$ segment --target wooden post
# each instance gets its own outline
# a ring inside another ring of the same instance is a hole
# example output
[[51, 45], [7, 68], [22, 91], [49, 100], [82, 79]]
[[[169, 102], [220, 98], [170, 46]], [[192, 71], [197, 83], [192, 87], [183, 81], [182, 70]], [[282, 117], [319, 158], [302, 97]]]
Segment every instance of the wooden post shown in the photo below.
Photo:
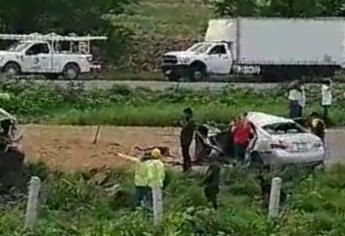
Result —
[[282, 179], [278, 177], [272, 179], [272, 182], [270, 196], [269, 205], [268, 218], [274, 218], [278, 216], [279, 215], [280, 197], [280, 193], [281, 189]]
[[161, 187], [154, 187], [152, 188], [153, 204], [154, 222], [155, 225], [158, 225], [162, 222], [163, 218], [163, 206], [162, 191]]
[[100, 134], [101, 129], [101, 125], [98, 125], [97, 129], [93, 142], [93, 144], [97, 144]]
[[29, 191], [29, 195], [27, 205], [25, 223], [25, 228], [33, 228], [36, 222], [38, 213], [38, 206], [39, 202], [38, 200], [41, 184], [41, 180], [37, 177], [32, 177], [30, 182]]

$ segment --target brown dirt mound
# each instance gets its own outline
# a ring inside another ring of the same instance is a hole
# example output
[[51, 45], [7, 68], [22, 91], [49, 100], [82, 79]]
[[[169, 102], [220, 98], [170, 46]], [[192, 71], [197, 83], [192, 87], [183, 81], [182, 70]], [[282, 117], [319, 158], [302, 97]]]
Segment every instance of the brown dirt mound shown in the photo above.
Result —
[[129, 162], [117, 156], [117, 153], [122, 153], [135, 155], [139, 153], [134, 146], [147, 147], [157, 145], [170, 147], [170, 154], [174, 156], [179, 156], [178, 140], [179, 130], [174, 128], [151, 128], [119, 127], [103, 126], [101, 130], [100, 138], [97, 144], [92, 144], [97, 127], [91, 126], [79, 127], [81, 126], [41, 126], [31, 125], [24, 128], [26, 129], [23, 142], [24, 149], [27, 155], [27, 160], [34, 161], [43, 161], [51, 167], [67, 170], [77, 170], [107, 167], [121, 167], [127, 165]]

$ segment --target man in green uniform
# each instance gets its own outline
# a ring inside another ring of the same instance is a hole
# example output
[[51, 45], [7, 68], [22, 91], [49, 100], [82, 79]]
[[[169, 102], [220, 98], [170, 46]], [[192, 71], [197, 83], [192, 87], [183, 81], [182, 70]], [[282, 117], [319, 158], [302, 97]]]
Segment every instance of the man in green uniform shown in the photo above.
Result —
[[193, 113], [191, 108], [187, 108], [183, 111], [184, 115], [184, 118], [183, 127], [181, 131], [180, 138], [181, 147], [183, 159], [183, 171], [186, 172], [191, 168], [191, 159], [189, 150], [193, 139], [195, 128], [195, 123], [193, 117]]
[[135, 178], [136, 198], [136, 205], [139, 206], [143, 205], [151, 200], [151, 190], [149, 186], [148, 175], [148, 168], [149, 161], [152, 157], [145, 155], [144, 157], [140, 158], [140, 160], [136, 163], [135, 172]]
[[207, 169], [205, 177], [203, 181], [204, 189], [204, 193], [206, 198], [209, 203], [212, 203], [212, 205], [216, 210], [218, 207], [218, 203], [217, 199], [220, 189], [219, 185], [220, 185], [221, 166], [216, 155], [213, 155], [210, 159], [210, 163]]

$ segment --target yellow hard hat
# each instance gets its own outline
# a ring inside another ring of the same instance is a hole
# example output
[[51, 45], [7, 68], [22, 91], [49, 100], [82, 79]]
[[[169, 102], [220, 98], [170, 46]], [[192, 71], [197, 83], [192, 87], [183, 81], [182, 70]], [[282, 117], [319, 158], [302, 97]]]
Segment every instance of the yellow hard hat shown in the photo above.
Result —
[[159, 159], [161, 156], [161, 151], [157, 148], [156, 148], [152, 150], [151, 154], [152, 158], [157, 159]]

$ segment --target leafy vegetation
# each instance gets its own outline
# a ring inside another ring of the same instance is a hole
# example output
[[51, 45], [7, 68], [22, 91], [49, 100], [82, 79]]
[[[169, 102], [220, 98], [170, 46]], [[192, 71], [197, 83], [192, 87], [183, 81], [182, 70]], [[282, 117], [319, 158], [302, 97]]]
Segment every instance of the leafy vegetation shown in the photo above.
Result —
[[277, 17], [309, 17], [326, 16], [328, 17], [333, 16], [337, 16], [341, 17], [345, 15], [345, 9], [344, 2], [340, 0], [328, 0], [324, 1], [318, 0], [308, 0], [304, 1], [292, 0], [287, 1], [281, 0], [222, 0], [220, 1], [212, 1], [215, 7], [217, 13], [223, 16], [254, 16]]
[[345, 8], [342, 0], [308, 0], [302, 1], [292, 0], [288, 1], [280, 0], [182, 0], [140, 0], [103, 0], [95, 1], [89, 0], [85, 1], [77, 0], [51, 0], [47, 1], [41, 0], [24, 1], [20, 0], [2, 0], [0, 4], [0, 30], [7, 33], [12, 32], [46, 32], [69, 33], [73, 32], [81, 34], [100, 33], [109, 35], [110, 39], [107, 45], [100, 45], [109, 56], [107, 62], [110, 68], [102, 75], [108, 78], [118, 77], [128, 73], [133, 73], [143, 78], [147, 78], [147, 73], [157, 76], [156, 71], [162, 54], [167, 51], [185, 49], [194, 42], [203, 39], [208, 20], [220, 16], [266, 16], [289, 17], [340, 16], [344, 16]]
[[[288, 115], [287, 92], [284, 87], [269, 90], [237, 89], [229, 87], [219, 91], [192, 91], [174, 88], [163, 91], [154, 91], [144, 88], [133, 89], [123, 86], [116, 86], [103, 90], [94, 89], [86, 90], [82, 84], [71, 83], [65, 88], [52, 84], [41, 84], [33, 82], [21, 82], [1, 81], [0, 86], [0, 91], [9, 93], [11, 97], [10, 101], [6, 100], [0, 100], [0, 106], [17, 116], [24, 122], [84, 125], [95, 124], [125, 125], [136, 126], [174, 126], [178, 124], [182, 110], [186, 107], [192, 107], [195, 111], [197, 120], [201, 122], [214, 121], [218, 123], [227, 123], [233, 118], [246, 111], [262, 111], [284, 116]], [[334, 125], [345, 125], [344, 100], [343, 93], [344, 89], [342, 85], [335, 85], [334, 90], [335, 102], [330, 112]], [[307, 114], [313, 111], [320, 111], [320, 88], [317, 84], [307, 90]]]
[[152, 217], [146, 209], [134, 209], [134, 197], [133, 174], [131, 170], [114, 170], [109, 173], [108, 183], [120, 185], [119, 192], [114, 196], [109, 196], [103, 187], [94, 184], [86, 177], [86, 173], [65, 174], [52, 172], [43, 165], [31, 167], [32, 175], [39, 175], [43, 181], [41, 200], [42, 205], [38, 223], [33, 232], [24, 231], [22, 226], [24, 217], [25, 205], [19, 205], [1, 212], [0, 221], [0, 235], [38, 235], [43, 236], [60, 235], [103, 235], [134, 235], [158, 235], [263, 235], [342, 235], [344, 231], [343, 223], [345, 219], [343, 212], [345, 208], [344, 197], [344, 167], [335, 167], [327, 171], [317, 171], [310, 175], [303, 169], [290, 170], [287, 175], [280, 171], [274, 174], [283, 178], [283, 190], [289, 194], [288, 200], [283, 204], [281, 215], [275, 222], [267, 220], [267, 209], [262, 207], [259, 184], [255, 175], [244, 169], [223, 169], [220, 199], [220, 208], [216, 211], [210, 209], [203, 196], [200, 174], [192, 173], [188, 177], [171, 170], [167, 171], [170, 180], [164, 191], [164, 223], [158, 227], [154, 227], [152, 223]]

